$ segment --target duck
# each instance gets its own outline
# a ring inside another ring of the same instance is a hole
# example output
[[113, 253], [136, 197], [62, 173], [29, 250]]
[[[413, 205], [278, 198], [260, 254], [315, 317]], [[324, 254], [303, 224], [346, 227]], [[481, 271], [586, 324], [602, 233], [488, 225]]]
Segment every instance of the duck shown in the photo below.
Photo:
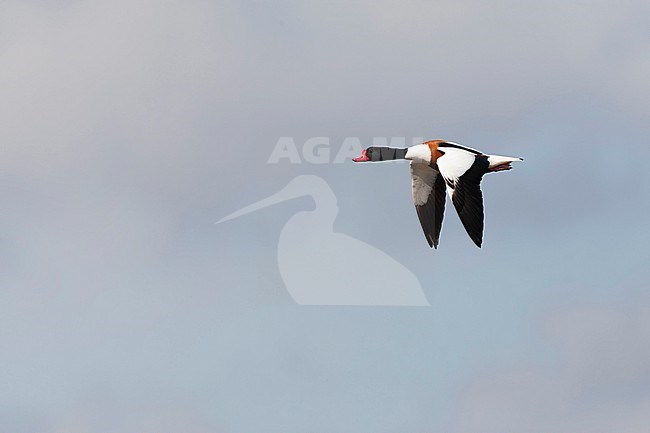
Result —
[[428, 141], [405, 148], [399, 148], [372, 146], [364, 149], [359, 157], [351, 159], [356, 163], [398, 160], [409, 160], [412, 183], [412, 196], [418, 218], [429, 246], [437, 249], [445, 210], [446, 195], [449, 195], [463, 226], [470, 238], [477, 247], [481, 248], [483, 242], [484, 216], [483, 196], [480, 186], [484, 174], [511, 170], [513, 162], [523, 161], [523, 158], [487, 154], [477, 150], [446, 140], [437, 139]]

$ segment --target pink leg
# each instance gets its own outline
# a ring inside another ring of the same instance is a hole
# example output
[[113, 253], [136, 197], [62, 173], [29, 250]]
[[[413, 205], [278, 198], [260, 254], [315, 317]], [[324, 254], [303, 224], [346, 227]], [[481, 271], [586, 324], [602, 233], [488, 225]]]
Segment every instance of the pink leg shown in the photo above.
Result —
[[512, 169], [510, 162], [506, 162], [508, 163], [501, 164], [496, 166], [489, 169], [489, 171], [494, 172], [500, 171], [504, 171]]

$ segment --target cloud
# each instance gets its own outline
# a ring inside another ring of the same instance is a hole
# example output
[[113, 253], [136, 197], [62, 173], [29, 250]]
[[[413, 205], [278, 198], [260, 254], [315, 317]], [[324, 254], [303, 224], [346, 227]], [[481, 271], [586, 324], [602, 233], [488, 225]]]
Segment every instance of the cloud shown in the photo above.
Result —
[[645, 303], [638, 306], [618, 306], [594, 305], [561, 309], [549, 313], [545, 320], [544, 330], [553, 351], [544, 353], [529, 362], [507, 362], [504, 367], [483, 371], [466, 390], [456, 417], [455, 431], [466, 433], [515, 432], [565, 432], [586, 431], [596, 433], [616, 432], [637, 433], [647, 431], [647, 414], [650, 410], [650, 318], [648, 307]]
[[[547, 281], [568, 280], [617, 294], [621, 281], [645, 281], [647, 192], [642, 174], [647, 153], [647, 39], [645, 4], [426, 2], [275, 2], [271, 4], [222, 1], [9, 2], [0, 2], [0, 82], [0, 194], [4, 198], [0, 224], [2, 382], [0, 424], [7, 431], [277, 431], [301, 433], [316, 426], [329, 431], [436, 430], [443, 416], [456, 410], [469, 416], [456, 426], [464, 433], [523, 427], [528, 415], [536, 424], [570, 428], [587, 426], [602, 413], [602, 425], [633, 433], [647, 406], [644, 384], [648, 323], [635, 308], [588, 307], [551, 313], [546, 331], [559, 358], [511, 364], [475, 381], [458, 408], [449, 397], [470, 372], [464, 361], [468, 352], [489, 359], [531, 323], [519, 313]], [[212, 222], [283, 187], [294, 176], [307, 173], [322, 176], [336, 194], [340, 210], [334, 227], [388, 252], [416, 274], [433, 305], [424, 312], [299, 309], [286, 293], [276, 263], [277, 238], [291, 214], [314, 205], [307, 199], [259, 212], [244, 224], [215, 227]], [[510, 173], [486, 179], [486, 249], [473, 250], [452, 210], [445, 220], [444, 249], [432, 253], [425, 244], [410, 202], [408, 170], [399, 165], [361, 169], [344, 164], [266, 164], [279, 136], [302, 140], [323, 135], [340, 144], [345, 137], [445, 137], [491, 152], [525, 156], [526, 161]], [[536, 337], [529, 344], [544, 354], [548, 343]], [[600, 400], [593, 402], [583, 394], [591, 388]]]

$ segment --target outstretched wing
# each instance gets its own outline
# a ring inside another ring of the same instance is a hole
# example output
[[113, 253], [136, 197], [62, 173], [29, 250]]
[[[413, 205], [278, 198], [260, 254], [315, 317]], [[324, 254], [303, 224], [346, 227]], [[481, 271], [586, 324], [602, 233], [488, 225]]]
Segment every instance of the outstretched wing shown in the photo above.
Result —
[[462, 223], [465, 229], [472, 240], [479, 248], [481, 247], [484, 227], [484, 209], [482, 192], [480, 188], [480, 184], [482, 177], [487, 171], [489, 164], [486, 157], [476, 157], [475, 161], [470, 168], [462, 175], [458, 179], [455, 183], [455, 188], [451, 190], [452, 201]]
[[412, 190], [413, 200], [418, 217], [429, 246], [437, 248], [444, 215], [445, 199], [445, 181], [438, 170], [426, 164], [410, 162], [410, 169], [412, 180]]

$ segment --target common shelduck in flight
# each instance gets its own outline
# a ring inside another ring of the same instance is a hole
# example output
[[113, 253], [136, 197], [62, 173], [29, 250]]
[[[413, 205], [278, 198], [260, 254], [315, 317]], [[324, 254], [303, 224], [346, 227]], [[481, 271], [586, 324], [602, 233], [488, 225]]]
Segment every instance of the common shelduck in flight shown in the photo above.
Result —
[[406, 148], [372, 147], [363, 150], [361, 156], [352, 159], [356, 162], [375, 162], [401, 159], [410, 160], [410, 169], [412, 180], [412, 194], [418, 217], [430, 247], [437, 247], [443, 220], [445, 203], [445, 190], [448, 192], [465, 229], [474, 243], [481, 248], [484, 224], [484, 214], [482, 194], [480, 187], [480, 183], [485, 173], [510, 170], [512, 162], [524, 160], [522, 158], [491, 155], [445, 140], [433, 140]]

